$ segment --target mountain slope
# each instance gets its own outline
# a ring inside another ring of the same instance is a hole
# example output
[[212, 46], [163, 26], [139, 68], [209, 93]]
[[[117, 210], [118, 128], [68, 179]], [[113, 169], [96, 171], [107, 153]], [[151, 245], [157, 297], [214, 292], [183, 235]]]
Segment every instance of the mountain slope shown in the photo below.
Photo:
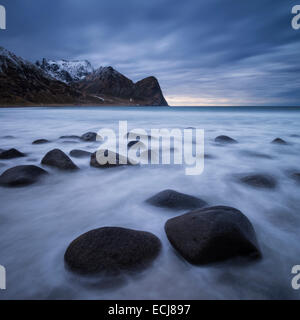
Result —
[[19, 105], [62, 105], [66, 104], [75, 105], [79, 105], [83, 104], [90, 105], [143, 105], [164, 106], [168, 105], [164, 98], [158, 82], [156, 78], [152, 77], [147, 78], [135, 83], [111, 67], [104, 67], [94, 70], [88, 61], [72, 61], [62, 60], [56, 61], [43, 59], [42, 62], [38, 62], [34, 64], [18, 57], [4, 48], [0, 47], [0, 106]]
[[89, 75], [77, 84], [78, 89], [89, 95], [108, 97], [117, 97], [125, 100], [127, 103], [150, 106], [168, 106], [168, 105], [164, 97], [159, 84], [155, 77], [149, 77], [135, 83], [111, 67], [101, 67]]
[[82, 102], [86, 99], [85, 95], [72, 87], [47, 75], [44, 71], [35, 65], [15, 55], [4, 48], [0, 47], [0, 103], [3, 105], [21, 105], [44, 104], [77, 104]]
[[54, 78], [61, 81], [66, 83], [70, 83], [74, 81], [78, 81], [84, 79], [86, 76], [94, 71], [89, 61], [85, 60], [52, 60], [42, 59], [42, 61], [36, 61], [36, 65], [42, 69], [48, 74]]

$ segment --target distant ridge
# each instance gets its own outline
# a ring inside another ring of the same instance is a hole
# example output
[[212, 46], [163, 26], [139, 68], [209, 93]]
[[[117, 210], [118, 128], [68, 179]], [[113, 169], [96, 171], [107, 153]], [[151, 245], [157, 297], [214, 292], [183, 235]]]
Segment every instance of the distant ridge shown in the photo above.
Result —
[[0, 106], [47, 105], [98, 105], [149, 106], [169, 106], [164, 97], [157, 79], [154, 77], [149, 77], [135, 83], [111, 67], [101, 67], [95, 70], [87, 60], [51, 60], [43, 59], [34, 64], [19, 57], [4, 48], [0, 47]]

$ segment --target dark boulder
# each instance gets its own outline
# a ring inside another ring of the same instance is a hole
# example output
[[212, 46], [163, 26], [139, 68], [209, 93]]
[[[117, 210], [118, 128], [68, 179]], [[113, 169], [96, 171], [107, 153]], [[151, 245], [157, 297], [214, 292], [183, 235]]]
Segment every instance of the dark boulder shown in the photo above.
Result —
[[84, 134], [80, 137], [81, 140], [86, 141], [96, 141], [97, 135], [97, 133], [93, 132], [88, 132]]
[[168, 238], [173, 247], [188, 261], [193, 264], [202, 265], [221, 261], [240, 256], [244, 256], [250, 258], [257, 258], [261, 256], [254, 229], [247, 217], [238, 210], [233, 208], [222, 206], [217, 206], [194, 211], [168, 220], [165, 225], [165, 230]]
[[232, 138], [225, 135], [223, 135], [216, 137], [215, 140], [216, 143], [227, 144], [236, 144], [237, 142], [236, 140]]
[[51, 142], [50, 141], [46, 139], [39, 139], [34, 141], [33, 140], [32, 144], [43, 144]]
[[275, 139], [270, 143], [275, 144], [285, 145], [288, 143], [286, 141], [280, 138], [277, 138]]
[[[90, 162], [90, 166], [97, 168], [108, 168], [126, 165], [135, 165], [136, 163], [132, 160], [121, 155], [120, 154], [109, 151], [109, 158], [103, 159], [107, 161], [106, 163], [102, 164], [97, 159], [97, 152], [92, 153], [91, 156]], [[108, 157], [108, 150], [105, 150], [104, 153], [105, 157]]]
[[295, 172], [291, 174], [291, 178], [300, 183], [300, 172]]
[[69, 155], [76, 158], [83, 158], [90, 157], [92, 153], [84, 150], [75, 149], [70, 151]]
[[33, 165], [20, 165], [22, 166], [17, 166], [9, 169], [4, 172], [0, 177], [0, 185], [5, 186], [13, 187], [30, 185], [38, 181], [43, 175], [48, 174], [46, 173], [48, 172], [43, 169]]
[[0, 151], [0, 159], [10, 159], [22, 157], [26, 156], [25, 154], [21, 152], [14, 148], [11, 149], [2, 151], [1, 153]]
[[138, 140], [135, 140], [128, 142], [127, 147], [129, 148], [133, 146], [134, 145], [139, 142]]
[[272, 176], [265, 174], [252, 174], [241, 177], [239, 180], [243, 183], [254, 187], [261, 188], [267, 188], [271, 189], [276, 187], [277, 186], [277, 182]]
[[207, 205], [207, 203], [201, 199], [200, 199], [196, 197], [192, 196], [172, 190], [165, 190], [157, 194], [146, 200], [146, 202], [150, 204], [158, 207], [162, 207], [172, 209], [182, 210], [187, 209], [194, 209], [201, 208]]
[[42, 164], [64, 170], [75, 170], [79, 168], [73, 163], [73, 162], [65, 153], [58, 149], [54, 149], [50, 151], [44, 156], [44, 157], [41, 162]]
[[118, 227], [105, 227], [90, 231], [80, 236], [73, 241], [66, 250], [64, 258], [69, 269], [77, 273], [86, 274], [95, 274], [99, 273], [112, 274], [117, 274], [121, 272], [141, 270], [147, 267], [158, 255], [161, 249], [161, 242], [156, 236], [148, 232], [132, 230]]

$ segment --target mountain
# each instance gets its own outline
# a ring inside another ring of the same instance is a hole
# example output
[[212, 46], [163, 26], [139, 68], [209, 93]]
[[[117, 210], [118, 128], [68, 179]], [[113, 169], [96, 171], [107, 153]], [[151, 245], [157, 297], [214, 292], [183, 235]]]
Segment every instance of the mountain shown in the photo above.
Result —
[[168, 106], [168, 104], [164, 97], [157, 79], [154, 77], [149, 77], [135, 83], [111, 67], [101, 67], [85, 77], [85, 78], [77, 83], [77, 88], [81, 91], [89, 95], [100, 96], [103, 98], [114, 97], [120, 98], [139, 105], [164, 106]]
[[92, 66], [89, 61], [85, 60], [48, 60], [44, 58], [42, 61], [36, 61], [36, 65], [42, 69], [48, 74], [54, 78], [61, 81], [66, 83], [70, 83], [74, 81], [78, 81], [84, 79], [86, 76], [94, 71]]
[[48, 60], [44, 59], [40, 62], [34, 64], [19, 57], [4, 48], [0, 47], [0, 106], [19, 105], [17, 106], [30, 105], [109, 105], [141, 105], [166, 106], [168, 105], [164, 97], [158, 82], [156, 78], [152, 77], [147, 78], [135, 83], [111, 67], [101, 67], [96, 70], [94, 70], [88, 61]]
[[94, 102], [96, 98], [90, 97], [86, 97], [84, 94], [73, 87], [59, 81], [45, 73], [42, 69], [31, 63], [15, 55], [4, 48], [0, 47], [0, 105], [18, 105], [63, 104], [79, 104], [87, 101]]

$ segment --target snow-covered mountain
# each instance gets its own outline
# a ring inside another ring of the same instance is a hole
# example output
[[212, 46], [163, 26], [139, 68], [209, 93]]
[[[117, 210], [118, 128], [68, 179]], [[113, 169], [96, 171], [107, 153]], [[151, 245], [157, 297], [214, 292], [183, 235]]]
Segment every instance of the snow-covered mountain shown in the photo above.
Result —
[[62, 81], [66, 83], [83, 80], [86, 76], [93, 72], [94, 70], [92, 66], [89, 61], [85, 60], [52, 60], [42, 59], [42, 61], [37, 61], [36, 64], [38, 66], [42, 69], [49, 75], [57, 80]]
[[40, 62], [32, 63], [1, 47], [0, 48], [0, 105], [66, 105], [137, 105], [166, 106], [168, 105], [163, 96], [159, 83], [155, 77], [149, 77], [135, 83], [112, 67], [101, 67], [95, 70], [88, 61], [48, 60], [44, 59]]

